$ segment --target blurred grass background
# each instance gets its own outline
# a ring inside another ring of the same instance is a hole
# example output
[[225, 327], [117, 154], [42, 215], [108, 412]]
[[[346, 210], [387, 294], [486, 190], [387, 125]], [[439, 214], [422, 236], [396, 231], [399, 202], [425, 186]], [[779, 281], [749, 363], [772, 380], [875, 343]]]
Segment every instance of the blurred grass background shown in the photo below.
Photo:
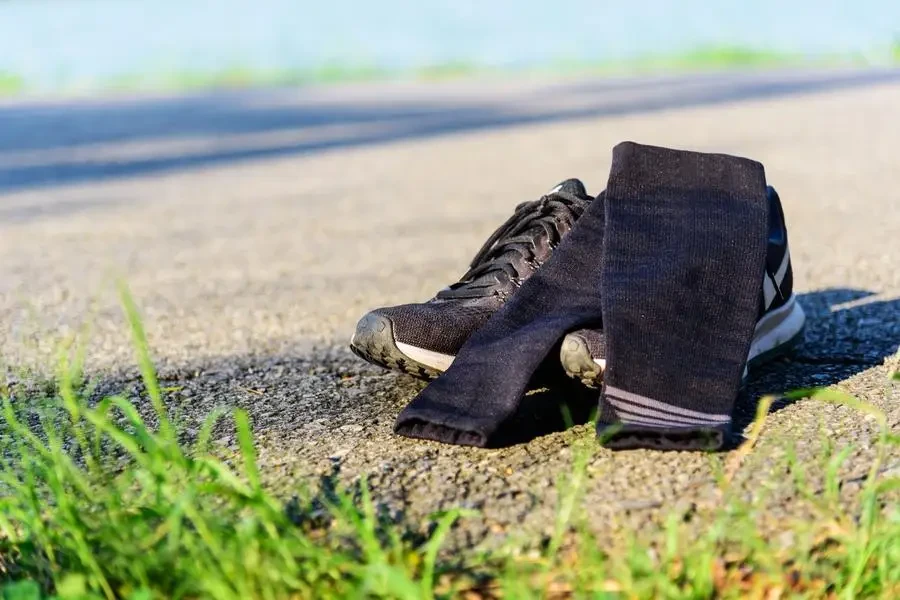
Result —
[[213, 6], [194, 0], [137, 0], [125, 3], [114, 0], [7, 0], [0, 3], [0, 94], [104, 93], [109, 91], [184, 90], [265, 85], [289, 85], [394, 79], [440, 79], [475, 76], [503, 77], [537, 74], [620, 74], [672, 71], [789, 66], [883, 65], [900, 63], [900, 3], [880, 0], [825, 4], [811, 0], [743, 2], [728, 0], [713, 4], [699, 0], [651, 0], [638, 4], [562, 0], [551, 5], [498, 0], [494, 2], [386, 0], [377, 4], [351, 0], [339, 4], [289, 0], [221, 0]]

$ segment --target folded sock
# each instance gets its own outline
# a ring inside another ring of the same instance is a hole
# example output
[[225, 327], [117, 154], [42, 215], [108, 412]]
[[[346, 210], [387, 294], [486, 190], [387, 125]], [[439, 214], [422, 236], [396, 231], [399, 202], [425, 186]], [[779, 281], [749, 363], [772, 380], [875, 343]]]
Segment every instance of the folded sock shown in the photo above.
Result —
[[607, 342], [606, 367], [597, 428], [602, 441], [611, 448], [649, 447], [687, 449], [720, 447], [727, 441], [733, 405], [738, 393], [756, 319], [765, 260], [768, 213], [763, 165], [750, 160], [726, 155], [696, 153], [625, 143], [616, 146], [606, 196], [606, 225], [601, 276], [603, 326]]
[[461, 348], [449, 369], [428, 386], [400, 413], [395, 424], [395, 432], [401, 435], [463, 445], [493, 446], [499, 427], [515, 413], [533, 375], [552, 351], [566, 332], [585, 326], [599, 326], [601, 315], [599, 269], [604, 227], [604, 201], [602, 193], [585, 211], [548, 260]]

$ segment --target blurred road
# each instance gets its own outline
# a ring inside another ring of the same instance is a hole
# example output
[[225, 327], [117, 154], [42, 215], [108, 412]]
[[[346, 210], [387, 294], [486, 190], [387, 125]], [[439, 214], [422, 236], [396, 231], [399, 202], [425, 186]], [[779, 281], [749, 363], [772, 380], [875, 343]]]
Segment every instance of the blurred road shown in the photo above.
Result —
[[[400, 439], [389, 434], [394, 416], [422, 384], [368, 365], [352, 356], [344, 345], [358, 316], [374, 306], [424, 299], [459, 276], [482, 241], [518, 202], [535, 198], [564, 177], [580, 176], [594, 193], [604, 186], [612, 145], [622, 140], [745, 155], [761, 161], [785, 202], [798, 287], [810, 318], [807, 341], [796, 360], [770, 366], [750, 383], [751, 395], [835, 383], [886, 410], [893, 427], [900, 426], [900, 388], [887, 384], [888, 358], [898, 351], [900, 323], [900, 71], [785, 72], [630, 79], [382, 85], [92, 100], [3, 100], [0, 109], [0, 375], [26, 380], [49, 372], [59, 340], [89, 326], [88, 364], [102, 391], [139, 390], [128, 339], [111, 283], [124, 276], [138, 300], [165, 384], [176, 388], [169, 400], [192, 428], [216, 405], [244, 406], [253, 416], [270, 484], [289, 495], [309, 475], [335, 474], [344, 481], [366, 472], [377, 496], [392, 511], [412, 519], [462, 503], [484, 513], [461, 530], [468, 541], [498, 541], [510, 530], [545, 533], [552, 526], [556, 479], [571, 464], [571, 444], [592, 440], [589, 426], [551, 433], [502, 450], [475, 450]], [[597, 451], [591, 460], [585, 501], [602, 530], [658, 519], [677, 505], [714, 499], [711, 457], [695, 454]], [[804, 462], [821, 453], [825, 439], [855, 447], [843, 472], [851, 481], [871, 457], [874, 423], [843, 407], [801, 402], [777, 405], [760, 444], [737, 479], [737, 490], [767, 493], [766, 531], [777, 532], [779, 520], [800, 510], [778, 465], [789, 442]], [[533, 417], [522, 422], [523, 432], [556, 419]], [[739, 416], [746, 423], [754, 408], [749, 402]], [[557, 411], [554, 398], [546, 398], [543, 410]], [[849, 500], [857, 489], [849, 483], [842, 492]], [[887, 462], [900, 468], [900, 455]]]

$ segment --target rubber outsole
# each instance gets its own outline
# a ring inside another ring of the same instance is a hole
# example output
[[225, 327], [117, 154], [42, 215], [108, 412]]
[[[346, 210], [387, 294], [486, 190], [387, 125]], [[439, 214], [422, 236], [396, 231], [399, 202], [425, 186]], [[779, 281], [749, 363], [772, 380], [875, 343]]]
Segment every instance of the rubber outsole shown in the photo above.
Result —
[[388, 317], [374, 313], [369, 313], [359, 322], [350, 342], [350, 348], [352, 352], [361, 358], [369, 362], [385, 368], [399, 371], [424, 380], [431, 380], [440, 375], [439, 371], [412, 359], [399, 350], [396, 344], [393, 324]]
[[599, 389], [602, 384], [603, 376], [603, 368], [593, 360], [586, 341], [583, 337], [577, 334], [568, 334], [565, 339], [560, 350], [560, 360], [564, 370], [568, 376], [579, 381], [588, 388]]

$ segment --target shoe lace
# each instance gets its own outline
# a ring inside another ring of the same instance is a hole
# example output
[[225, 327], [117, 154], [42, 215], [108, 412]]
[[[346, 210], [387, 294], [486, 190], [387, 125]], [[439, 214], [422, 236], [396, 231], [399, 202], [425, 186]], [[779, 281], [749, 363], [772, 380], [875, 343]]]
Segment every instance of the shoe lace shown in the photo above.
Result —
[[436, 296], [441, 299], [459, 299], [484, 297], [499, 293], [497, 287], [505, 279], [518, 284], [521, 280], [515, 261], [517, 255], [536, 268], [540, 266], [534, 254], [536, 237], [533, 230], [542, 227], [552, 249], [562, 237], [560, 225], [564, 223], [570, 227], [585, 209], [585, 201], [574, 194], [561, 190], [535, 200], [519, 204], [512, 215], [487, 240], [472, 260], [469, 269], [458, 282], [439, 292]]

